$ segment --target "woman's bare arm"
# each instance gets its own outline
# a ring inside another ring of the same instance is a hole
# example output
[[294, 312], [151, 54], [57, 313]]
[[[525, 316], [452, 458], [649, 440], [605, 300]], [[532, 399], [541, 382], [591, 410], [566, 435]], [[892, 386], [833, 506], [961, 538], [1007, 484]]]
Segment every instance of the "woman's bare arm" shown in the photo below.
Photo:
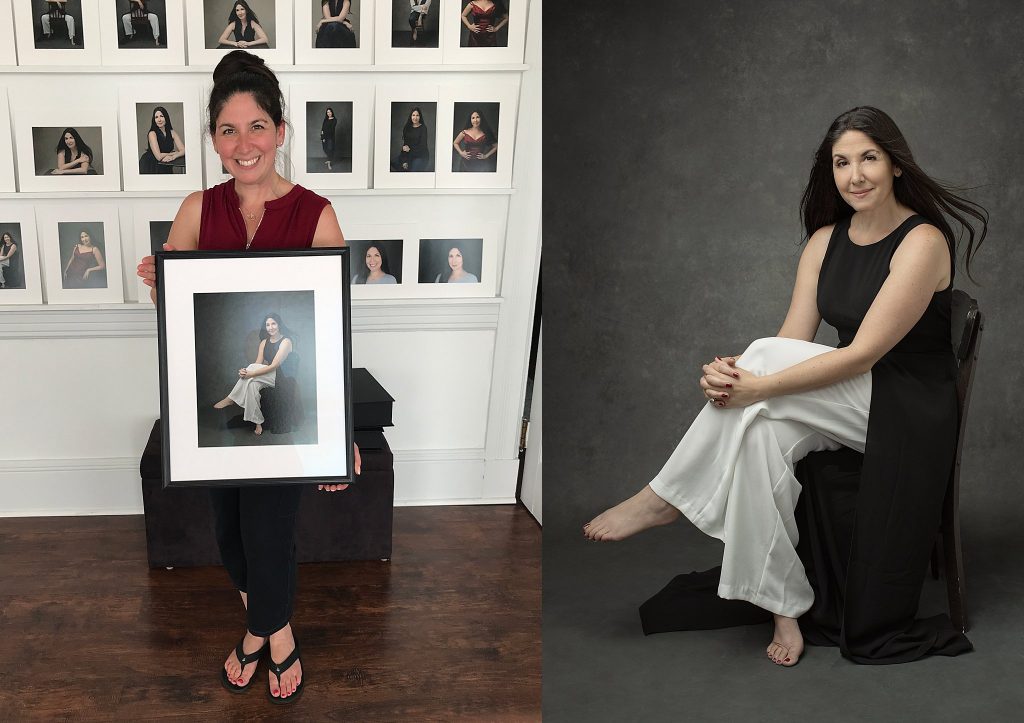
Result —
[[327, 205], [321, 212], [314, 234], [312, 246], [320, 248], [330, 248], [345, 247], [346, 243], [335, 212], [331, 205]]

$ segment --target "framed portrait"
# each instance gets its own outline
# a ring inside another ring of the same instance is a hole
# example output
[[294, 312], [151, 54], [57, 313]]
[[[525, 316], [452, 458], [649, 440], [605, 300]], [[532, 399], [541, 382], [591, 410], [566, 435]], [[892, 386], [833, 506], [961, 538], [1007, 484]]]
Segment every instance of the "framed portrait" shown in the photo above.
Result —
[[442, 63], [443, 59], [439, 21], [443, 0], [376, 0], [374, 64], [432, 65]]
[[124, 302], [120, 234], [117, 206], [113, 203], [60, 201], [37, 204], [36, 211], [43, 255], [46, 301], [50, 304], [74, 304], [119, 303]]
[[15, 66], [17, 62], [12, 5], [8, 3], [0, 3], [0, 66]]
[[[132, 225], [134, 240], [133, 258], [128, 260], [125, 265], [131, 271], [143, 257], [161, 252], [163, 244], [167, 241], [171, 226], [185, 195], [179, 199], [157, 199], [146, 201], [137, 201], [132, 204], [133, 220]], [[140, 303], [151, 304], [150, 289], [133, 271], [130, 275], [134, 276], [136, 300]]]
[[156, 87], [122, 87], [120, 91], [120, 105], [121, 158], [125, 190], [196, 190], [202, 186], [202, 120], [203, 114], [198, 84], [181, 84], [161, 83]]
[[101, 0], [100, 7], [102, 61], [104, 65], [149, 66], [157, 65], [180, 66], [185, 65], [185, 40], [183, 0]]
[[345, 230], [346, 244], [351, 250], [351, 274], [349, 281], [352, 288], [352, 298], [398, 298], [414, 295], [408, 292], [415, 287], [416, 280], [415, 267], [410, 265], [410, 257], [415, 257], [416, 229], [415, 224], [346, 224]]
[[339, 82], [326, 82], [318, 85], [295, 85], [291, 87], [289, 105], [295, 136], [291, 145], [294, 180], [311, 189], [326, 189], [369, 188], [369, 144], [372, 112], [372, 89], [368, 86], [354, 86]]
[[21, 191], [121, 191], [120, 169], [118, 159], [116, 101], [111, 88], [86, 96], [66, 96], [59, 105], [50, 100], [42, 101], [25, 91], [12, 95], [18, 168], [19, 187]]
[[33, 205], [27, 202], [13, 201], [0, 201], [0, 306], [18, 304], [42, 304], [42, 292], [38, 248], [38, 240]]
[[374, 0], [295, 0], [295, 61], [297, 65], [370, 65], [372, 61], [374, 10]]
[[241, 48], [260, 56], [270, 65], [293, 65], [293, 26], [292, 3], [288, 0], [186, 0], [188, 49], [189, 64], [215, 66], [226, 53], [236, 48]]
[[470, 65], [485, 64], [523, 64], [527, 17], [527, 0], [445, 0], [442, 31], [445, 63]]
[[350, 390], [351, 345], [348, 249], [311, 249], [302, 251], [246, 253], [176, 252], [158, 255], [158, 315], [165, 486], [228, 486], [322, 482], [340, 483], [352, 481], [352, 424]]
[[[407, 87], [378, 87], [376, 100], [374, 154], [374, 188], [433, 188], [436, 184], [437, 155], [438, 129], [437, 87], [411, 85]], [[439, 157], [448, 158], [446, 152]]]
[[0, 192], [12, 192], [16, 191], [13, 147], [11, 145], [12, 135], [11, 131], [9, 105], [6, 88], [0, 88]]
[[441, 88], [438, 123], [443, 137], [439, 138], [439, 146], [444, 148], [444, 161], [438, 163], [436, 187], [453, 188], [507, 188], [511, 186], [518, 88], [513, 84], [496, 80], [475, 85], [473, 89], [447, 87]]
[[462, 223], [457, 221], [416, 225], [412, 239], [404, 245], [403, 262], [403, 283], [395, 288], [395, 296], [420, 298], [491, 297], [496, 293], [499, 269], [498, 246], [500, 223], [497, 219], [492, 221]]
[[63, 65], [75, 67], [100, 65], [101, 57], [100, 26], [98, 10], [99, 0], [19, 0], [13, 3], [15, 32], [17, 40], [19, 65]]

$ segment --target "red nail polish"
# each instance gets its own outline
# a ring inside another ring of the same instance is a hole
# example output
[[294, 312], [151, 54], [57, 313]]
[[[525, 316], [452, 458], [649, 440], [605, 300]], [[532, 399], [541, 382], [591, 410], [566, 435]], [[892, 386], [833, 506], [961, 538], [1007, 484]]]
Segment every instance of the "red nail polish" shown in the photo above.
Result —
[[791, 659], [790, 658], [786, 658], [784, 662], [790, 662]]
[[735, 372], [734, 371], [733, 376], [738, 379], [739, 379], [740, 376], [739, 373]]
[[726, 383], [726, 388], [732, 388], [733, 385], [730, 383]]

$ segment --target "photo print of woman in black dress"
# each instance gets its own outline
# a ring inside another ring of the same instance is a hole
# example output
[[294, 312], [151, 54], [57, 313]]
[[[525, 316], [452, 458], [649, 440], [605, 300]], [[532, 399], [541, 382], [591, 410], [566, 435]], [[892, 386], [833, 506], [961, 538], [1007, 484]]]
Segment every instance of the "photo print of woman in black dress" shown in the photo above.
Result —
[[457, 134], [453, 141], [453, 149], [452, 172], [495, 172], [497, 164], [498, 140], [497, 133], [488, 122], [487, 117], [488, 111], [496, 120], [498, 103], [477, 104], [455, 103], [455, 118], [460, 118], [460, 112], [465, 106], [470, 108], [460, 129], [457, 123]]
[[[430, 134], [427, 113], [431, 115], [430, 122], [436, 112], [436, 103], [414, 105], [406, 103], [392, 103], [392, 157], [391, 170], [397, 172], [433, 172], [434, 165], [430, 150]], [[408, 113], [398, 135], [395, 120], [406, 108]]]
[[217, 41], [219, 46], [224, 46], [244, 49], [258, 46], [270, 47], [268, 36], [255, 14], [245, 0], [236, 0], [228, 17], [228, 23]]
[[[314, 18], [320, 15], [315, 27], [314, 48], [355, 48], [359, 47], [355, 23], [358, 0], [319, 0], [319, 11], [314, 7]], [[311, 0], [316, 7], [318, 0]]]
[[20, 236], [20, 224], [0, 225], [0, 289], [25, 289], [25, 284], [22, 261], [22, 255], [19, 251], [19, 245], [17, 240]]
[[[37, 171], [37, 175], [94, 175], [98, 173], [96, 161], [98, 160], [92, 149], [83, 139], [79, 131], [73, 127], [69, 127], [61, 131], [56, 147], [57, 154], [55, 166], [46, 170], [42, 174]], [[34, 138], [37, 131], [45, 131], [49, 129], [33, 129]], [[94, 131], [98, 137], [100, 129], [86, 129]]]
[[[170, 114], [165, 106], [156, 106], [152, 112], [149, 129], [146, 136], [147, 146], [139, 161], [139, 174], [171, 174], [175, 166], [185, 167], [184, 162], [185, 152], [184, 145], [180, 137], [173, 127]], [[174, 163], [180, 159], [181, 163]]]
[[461, 17], [462, 29], [460, 42], [462, 47], [508, 47], [508, 33], [505, 29], [509, 21], [509, 12], [502, 0], [463, 0], [464, 5]]
[[353, 102], [342, 100], [326, 100], [306, 102], [305, 143], [306, 173], [350, 173], [352, 168], [353, 124]]

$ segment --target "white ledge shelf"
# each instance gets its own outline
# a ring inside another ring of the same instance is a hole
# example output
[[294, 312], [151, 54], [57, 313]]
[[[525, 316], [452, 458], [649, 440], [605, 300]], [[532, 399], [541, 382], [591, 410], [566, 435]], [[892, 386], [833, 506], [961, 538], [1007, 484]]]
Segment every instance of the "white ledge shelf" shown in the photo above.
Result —
[[[102, 305], [14, 305], [0, 306], [0, 340], [108, 338], [155, 338], [157, 334], [155, 308], [147, 302]], [[500, 297], [487, 298], [435, 299], [359, 299], [352, 302], [352, 332], [461, 331], [497, 330], [501, 301]]]
[[[528, 64], [397, 64], [359, 65], [351, 64], [319, 65], [273, 64], [274, 73], [312, 72], [317, 73], [394, 73], [465, 72], [480, 73], [495, 72], [523, 72], [529, 69]], [[182, 75], [212, 75], [215, 65], [166, 66], [78, 66], [8, 65], [0, 67], [0, 74], [8, 73], [63, 74], [75, 73], [112, 74], [122, 75], [164, 73]]]

